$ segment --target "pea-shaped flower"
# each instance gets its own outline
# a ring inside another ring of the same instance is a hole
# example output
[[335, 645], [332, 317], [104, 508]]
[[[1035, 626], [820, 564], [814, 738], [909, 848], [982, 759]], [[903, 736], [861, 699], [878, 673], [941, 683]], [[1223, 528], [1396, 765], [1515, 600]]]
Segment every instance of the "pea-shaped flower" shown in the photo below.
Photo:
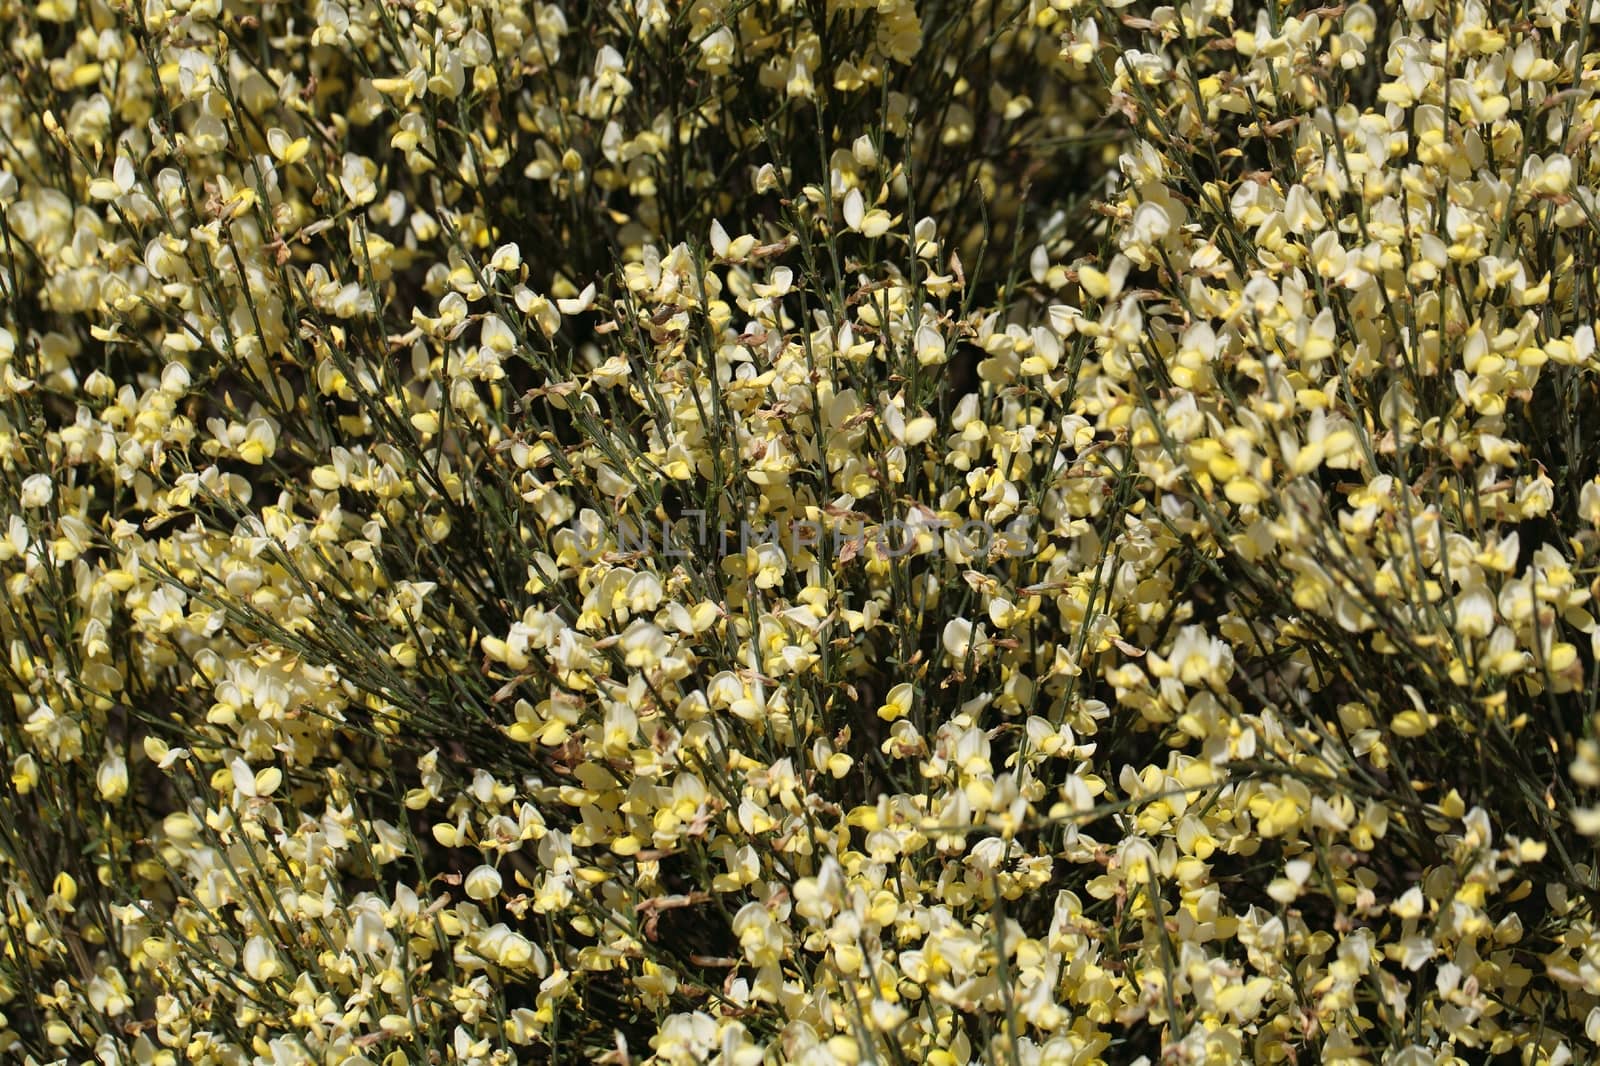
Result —
[[494, 867], [486, 864], [477, 867], [467, 874], [464, 883], [465, 891], [470, 898], [480, 901], [486, 901], [496, 897], [500, 893], [503, 884], [501, 876]]

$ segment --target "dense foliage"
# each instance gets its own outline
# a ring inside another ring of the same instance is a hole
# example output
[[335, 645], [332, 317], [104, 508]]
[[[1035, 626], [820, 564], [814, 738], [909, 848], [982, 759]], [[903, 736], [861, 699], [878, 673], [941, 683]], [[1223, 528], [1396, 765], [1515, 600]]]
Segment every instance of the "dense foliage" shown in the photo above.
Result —
[[1600, 1055], [1599, 632], [1588, 601], [1600, 568], [1600, 369], [1592, 320], [1600, 295], [1600, 43], [1590, 0], [1194, 0], [1176, 8], [1137, 0], [0, 0], [0, 859], [0, 1052], [10, 1061], [170, 1064], [629, 1063], [1568, 1063]]

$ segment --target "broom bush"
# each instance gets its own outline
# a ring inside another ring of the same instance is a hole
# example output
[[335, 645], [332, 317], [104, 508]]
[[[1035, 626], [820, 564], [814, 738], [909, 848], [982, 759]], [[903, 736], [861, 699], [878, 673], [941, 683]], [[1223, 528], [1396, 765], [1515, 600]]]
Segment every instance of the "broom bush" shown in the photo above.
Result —
[[0, 1054], [18, 1063], [396, 1066], [409, 1063], [1350, 1064], [1583, 1063], [1600, 1054], [1600, 635], [1589, 603], [1600, 573], [1600, 157], [1600, 7], [1587, 0], [532, 0], [0, 0], [0, 915]]

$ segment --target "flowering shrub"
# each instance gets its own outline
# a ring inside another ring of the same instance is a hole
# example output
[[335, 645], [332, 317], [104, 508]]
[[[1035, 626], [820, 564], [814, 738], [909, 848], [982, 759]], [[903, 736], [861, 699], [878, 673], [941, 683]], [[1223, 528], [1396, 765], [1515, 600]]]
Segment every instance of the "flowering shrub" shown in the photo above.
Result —
[[1600, 1053], [1599, 632], [1589, 606], [1600, 549], [1600, 379], [1592, 317], [1600, 287], [1600, 42], [1582, 3], [1075, 0], [366, 0], [0, 0], [0, 686], [1, 1049], [13, 1062], [195, 1063], [1350, 1063], [1583, 1062]]

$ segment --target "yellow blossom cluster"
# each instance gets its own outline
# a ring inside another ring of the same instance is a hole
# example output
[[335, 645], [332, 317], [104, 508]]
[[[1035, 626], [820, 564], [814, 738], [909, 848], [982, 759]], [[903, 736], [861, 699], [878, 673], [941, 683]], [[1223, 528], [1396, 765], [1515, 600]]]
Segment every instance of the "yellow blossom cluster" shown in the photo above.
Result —
[[1589, 0], [1192, 0], [0, 0], [0, 1057], [13, 1062], [243, 1066], [514, 1063], [1353, 1064], [1581, 1063], [1600, 1055], [1600, 634], [1590, 601], [1600, 580], [1600, 32]]

